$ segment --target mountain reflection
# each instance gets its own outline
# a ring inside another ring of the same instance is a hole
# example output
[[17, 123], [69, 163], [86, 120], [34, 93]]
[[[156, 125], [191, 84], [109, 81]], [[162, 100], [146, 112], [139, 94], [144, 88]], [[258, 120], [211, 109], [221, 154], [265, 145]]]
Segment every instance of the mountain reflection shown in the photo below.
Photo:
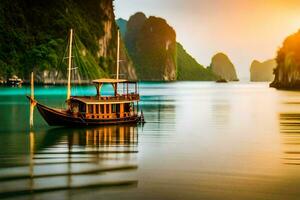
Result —
[[82, 189], [99, 188], [117, 186], [135, 186], [137, 182], [135, 173], [137, 168], [137, 162], [136, 158], [138, 143], [138, 128], [135, 126], [108, 126], [85, 129], [70, 129], [62, 128], [49, 130], [42, 136], [33, 132], [28, 133], [28, 143], [29, 153], [19, 153], [11, 154], [8, 160], [5, 156], [1, 156], [2, 161], [0, 165], [1, 169], [0, 186], [0, 197], [14, 197], [19, 195], [44, 193], [77, 189]]

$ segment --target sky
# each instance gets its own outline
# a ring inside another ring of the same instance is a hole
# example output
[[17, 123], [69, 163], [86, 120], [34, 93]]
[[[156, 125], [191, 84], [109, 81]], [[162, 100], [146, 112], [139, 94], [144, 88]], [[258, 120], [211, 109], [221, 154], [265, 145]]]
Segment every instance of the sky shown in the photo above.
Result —
[[219, 52], [223, 52], [228, 55], [236, 68], [239, 78], [243, 80], [249, 79], [251, 62], [255, 59], [261, 61], [276, 57], [276, 52], [281, 45], [284, 39], [289, 35], [296, 32], [300, 29], [300, 0], [115, 0], [115, 12], [116, 18], [123, 18], [128, 20], [131, 15], [139, 11], [143, 12], [148, 16], [154, 16], [161, 17], [167, 20], [168, 24], [175, 29], [177, 36], [177, 41], [181, 43], [188, 52], [201, 64], [207, 66], [210, 64], [212, 56]]

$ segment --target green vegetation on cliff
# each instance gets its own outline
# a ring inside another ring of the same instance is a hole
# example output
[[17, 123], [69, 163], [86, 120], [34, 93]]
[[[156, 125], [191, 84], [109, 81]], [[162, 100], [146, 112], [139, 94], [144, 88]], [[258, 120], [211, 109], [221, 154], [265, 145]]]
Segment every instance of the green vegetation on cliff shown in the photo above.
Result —
[[190, 80], [195, 81], [199, 80], [204, 81], [209, 81], [216, 80], [217, 76], [209, 69], [205, 68], [196, 61], [192, 56], [187, 53], [181, 44], [177, 43], [177, 80]]
[[278, 50], [276, 59], [277, 65], [277, 66], [274, 71], [275, 77], [274, 81], [271, 84], [272, 87], [281, 88], [291, 89], [295, 88], [299, 89], [300, 87], [300, 29], [299, 31], [287, 37], [284, 41], [282, 47]]
[[[82, 79], [89, 79], [109, 76], [115, 70], [116, 40], [117, 30], [114, 18], [112, 0], [91, 0], [87, 1], [75, 0], [59, 0], [55, 1], [49, 0], [36, 1], [24, 0], [17, 0], [11, 1], [7, 0], [3, 0], [0, 4], [0, 77], [7, 78], [14, 74], [26, 79], [28, 78], [31, 71], [35, 71], [43, 79], [43, 75], [45, 71], [55, 71], [61, 67], [61, 62], [65, 53], [68, 33], [71, 27], [75, 30], [78, 54], [82, 57], [76, 60], [76, 65], [79, 69], [80, 75]], [[125, 58], [126, 63], [128, 58]]]

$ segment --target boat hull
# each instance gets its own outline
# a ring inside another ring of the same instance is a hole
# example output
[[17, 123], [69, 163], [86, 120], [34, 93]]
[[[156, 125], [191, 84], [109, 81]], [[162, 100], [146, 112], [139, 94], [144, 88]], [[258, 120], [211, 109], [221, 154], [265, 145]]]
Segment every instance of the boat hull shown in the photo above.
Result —
[[48, 107], [38, 103], [36, 103], [37, 108], [39, 112], [47, 123], [51, 126], [96, 126], [107, 125], [126, 124], [130, 124], [139, 123], [141, 119], [141, 117], [137, 115], [136, 115], [129, 117], [124, 118], [108, 119], [89, 119], [83, 118], [76, 116], [74, 116], [66, 111], [62, 111]]

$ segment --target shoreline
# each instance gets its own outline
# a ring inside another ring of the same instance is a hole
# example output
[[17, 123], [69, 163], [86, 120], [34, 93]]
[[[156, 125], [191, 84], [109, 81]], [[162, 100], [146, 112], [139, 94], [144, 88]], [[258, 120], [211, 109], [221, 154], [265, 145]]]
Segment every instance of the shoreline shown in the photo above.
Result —
[[[136, 80], [137, 82], [154, 83], [166, 83], [183, 82], [214, 82], [216, 81], [198, 80], [173, 80], [169, 81], [159, 80]], [[58, 86], [67, 85], [67, 81], [63, 80], [64, 81], [48, 82], [34, 82], [34, 85], [43, 86], [53, 86], [57, 85]], [[86, 81], [79, 81], [71, 82], [72, 85], [94, 85], [92, 81], [90, 81], [84, 80]], [[23, 85], [27, 86], [30, 85], [30, 81], [26, 80], [24, 80], [22, 84]], [[9, 86], [6, 81], [2, 81], [4, 82], [0, 82], [0, 86]], [[239, 82], [237, 81], [229, 81], [232, 82]]]
[[276, 82], [275, 83], [274, 81], [270, 83], [269, 86], [270, 88], [274, 88], [278, 90], [289, 91], [300, 91], [300, 85], [294, 84], [292, 85], [284, 84]]
[[[216, 83], [216, 81], [200, 80], [174, 80], [170, 81], [156, 80], [137, 80], [137, 82], [142, 83], [167, 83], [186, 82], [205, 82]], [[300, 87], [296, 88], [283, 87], [279, 87], [271, 86], [271, 83], [268, 81], [242, 81], [238, 80], [240, 81], [229, 81], [226, 83], [268, 83], [270, 88], [274, 88], [280, 90], [300, 90]], [[38, 81], [33, 83], [35, 84], [33, 85], [40, 86], [62, 86], [67, 85], [67, 81], [47, 82], [42, 82]], [[91, 82], [93, 81], [85, 81], [87, 80], [78, 82], [80, 81], [71, 82], [72, 85], [84, 85], [89, 86], [95, 85]], [[25, 80], [21, 85], [24, 86], [30, 86], [30, 81]], [[9, 85], [5, 82], [0, 82], [0, 86], [4, 86], [11, 87], [11, 85]]]

